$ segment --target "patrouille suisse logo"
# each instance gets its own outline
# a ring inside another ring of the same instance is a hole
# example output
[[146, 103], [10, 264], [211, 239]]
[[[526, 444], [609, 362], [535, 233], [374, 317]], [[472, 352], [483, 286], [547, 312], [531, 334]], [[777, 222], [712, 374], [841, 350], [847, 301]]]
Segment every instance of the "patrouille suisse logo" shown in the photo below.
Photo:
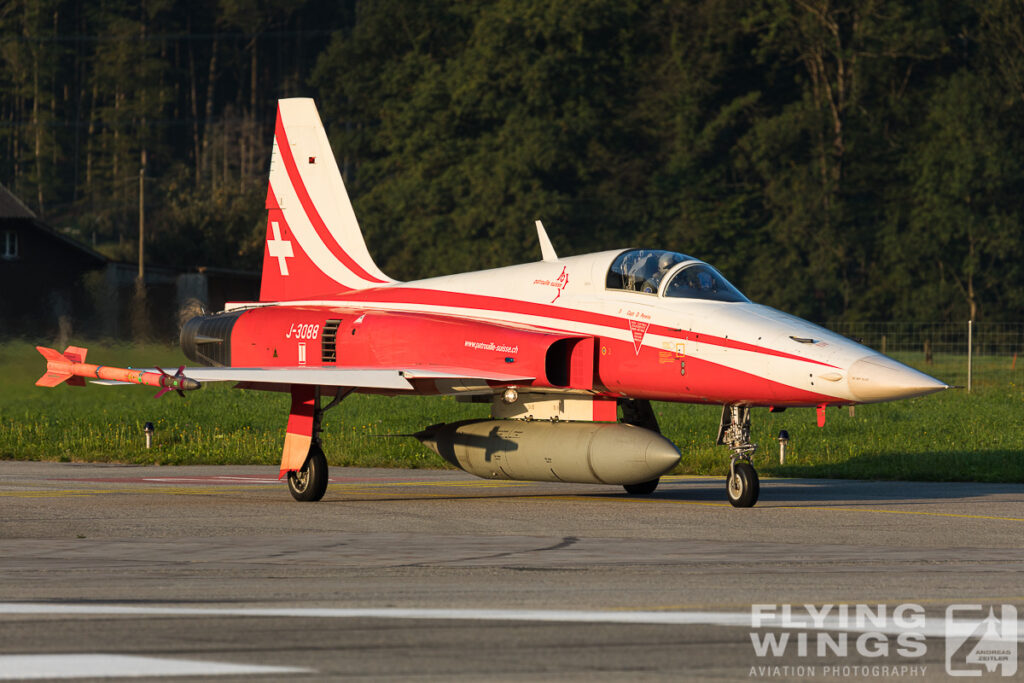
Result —
[[564, 266], [559, 276], [554, 280], [540, 278], [534, 280], [533, 284], [552, 287], [556, 290], [553, 298], [550, 303], [554, 303], [560, 296], [562, 292], [567, 286], [569, 282], [569, 275], [567, 271], [567, 267]]

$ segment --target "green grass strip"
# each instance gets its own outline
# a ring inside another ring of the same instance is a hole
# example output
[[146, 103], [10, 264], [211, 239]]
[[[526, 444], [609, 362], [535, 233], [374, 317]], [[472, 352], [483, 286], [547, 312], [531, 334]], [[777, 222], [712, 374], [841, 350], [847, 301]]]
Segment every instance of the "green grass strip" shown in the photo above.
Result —
[[[173, 394], [154, 401], [155, 390], [131, 386], [35, 387], [34, 382], [44, 372], [45, 362], [27, 341], [0, 343], [0, 459], [177, 465], [188, 464], [278, 464], [289, 404], [287, 394], [234, 390], [224, 383], [208, 385], [183, 399]], [[919, 399], [858, 407], [852, 417], [846, 408], [829, 410], [825, 428], [817, 428], [813, 409], [792, 409], [775, 415], [756, 408], [753, 417], [753, 440], [762, 445], [754, 461], [763, 476], [952, 481], [1024, 482], [1024, 388], [996, 362], [983, 361], [975, 374], [975, 392], [953, 390]], [[409, 434], [433, 423], [488, 416], [488, 406], [458, 403], [451, 397], [390, 397], [354, 395], [326, 415], [323, 439], [331, 465], [374, 467], [443, 468], [443, 460], [411, 438], [391, 435]], [[658, 403], [655, 407], [663, 431], [682, 451], [683, 459], [675, 474], [725, 475], [729, 451], [713, 444], [721, 407]], [[92, 342], [89, 362], [145, 367], [159, 364], [171, 371], [185, 361], [177, 348], [157, 345], [140, 346]], [[778, 465], [777, 433], [785, 428], [791, 437], [785, 466]], [[146, 450], [142, 428], [148, 420], [156, 425], [153, 448]], [[939, 365], [921, 368], [948, 381]]]

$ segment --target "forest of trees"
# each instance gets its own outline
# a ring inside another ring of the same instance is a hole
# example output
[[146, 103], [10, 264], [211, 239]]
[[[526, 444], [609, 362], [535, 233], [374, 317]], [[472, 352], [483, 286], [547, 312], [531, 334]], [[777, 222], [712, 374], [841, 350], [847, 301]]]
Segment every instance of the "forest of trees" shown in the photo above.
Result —
[[539, 259], [533, 220], [543, 219], [560, 255], [636, 245], [676, 249], [712, 262], [751, 298], [814, 320], [1024, 320], [1024, 0], [835, 0], [223, 0], [200, 3], [181, 0], [7, 0], [0, 8], [0, 180], [49, 223], [115, 257], [130, 259], [136, 247], [140, 169], [145, 171], [148, 261], [159, 264], [257, 269], [263, 251], [265, 182], [277, 99], [296, 95], [316, 98], [374, 257], [385, 272], [400, 280]]

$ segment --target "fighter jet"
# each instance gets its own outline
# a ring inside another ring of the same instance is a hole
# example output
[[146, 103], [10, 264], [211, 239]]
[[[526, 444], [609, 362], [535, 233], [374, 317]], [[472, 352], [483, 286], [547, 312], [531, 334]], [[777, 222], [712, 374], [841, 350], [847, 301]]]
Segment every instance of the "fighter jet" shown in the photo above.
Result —
[[[223, 312], [194, 318], [183, 325], [180, 340], [185, 356], [204, 367], [181, 368], [173, 378], [162, 371], [137, 381], [180, 392], [210, 381], [232, 381], [241, 389], [289, 392], [291, 401], [280, 471], [296, 501], [320, 501], [328, 485], [328, 468], [320, 437], [323, 414], [353, 392], [392, 395], [454, 395], [461, 401], [489, 403], [491, 419], [427, 426], [415, 436], [453, 465], [482, 478], [620, 485], [630, 494], [650, 494], [681, 457], [675, 445], [661, 435], [651, 401], [717, 404], [723, 407], [717, 442], [731, 449], [725, 493], [733, 507], [753, 507], [760, 493], [750, 437], [750, 408], [814, 407], [822, 425], [826, 408], [920, 396], [948, 388], [946, 384], [820, 326], [749, 300], [711, 265], [681, 252], [650, 248], [622, 248], [560, 259], [540, 220], [536, 224], [542, 259], [537, 262], [400, 283], [384, 274], [371, 258], [314, 102], [308, 98], [279, 101], [266, 204], [268, 216], [259, 302], [228, 303]], [[94, 376], [81, 348], [66, 356], [50, 351], [44, 385], [53, 386], [66, 377]]]

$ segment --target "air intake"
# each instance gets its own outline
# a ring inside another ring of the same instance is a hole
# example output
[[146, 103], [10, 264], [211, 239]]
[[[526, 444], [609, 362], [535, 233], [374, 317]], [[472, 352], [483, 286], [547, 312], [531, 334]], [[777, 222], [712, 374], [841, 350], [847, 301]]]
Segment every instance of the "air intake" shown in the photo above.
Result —
[[335, 364], [337, 360], [336, 347], [336, 343], [337, 331], [341, 322], [341, 319], [330, 319], [325, 322], [322, 338], [322, 364]]

